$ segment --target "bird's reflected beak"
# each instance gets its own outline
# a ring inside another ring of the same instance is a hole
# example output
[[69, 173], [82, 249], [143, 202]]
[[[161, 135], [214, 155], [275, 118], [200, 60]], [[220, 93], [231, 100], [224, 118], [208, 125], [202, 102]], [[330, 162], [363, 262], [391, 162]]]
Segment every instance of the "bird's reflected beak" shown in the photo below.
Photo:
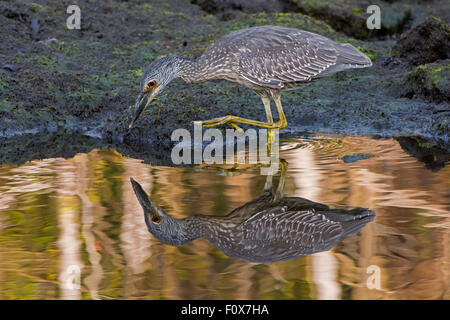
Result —
[[132, 128], [136, 121], [139, 117], [142, 112], [143, 112], [153, 99], [154, 97], [153, 92], [143, 92], [139, 94], [139, 95], [135, 105], [135, 110], [134, 117], [132, 121], [129, 126], [129, 128]]
[[154, 219], [159, 219], [158, 207], [155, 206], [150, 199], [139, 183], [137, 182], [132, 178], [130, 178], [131, 183], [134, 191], [138, 200], [144, 211], [144, 213], [150, 215], [152, 221], [154, 221]]

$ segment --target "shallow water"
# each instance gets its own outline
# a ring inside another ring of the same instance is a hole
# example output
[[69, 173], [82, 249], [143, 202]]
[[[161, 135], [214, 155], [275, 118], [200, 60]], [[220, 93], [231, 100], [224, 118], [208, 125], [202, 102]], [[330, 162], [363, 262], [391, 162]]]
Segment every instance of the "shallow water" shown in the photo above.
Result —
[[[141, 160], [128, 158], [111, 149], [98, 149], [77, 155], [70, 159], [56, 158], [30, 161], [20, 165], [5, 164], [0, 167], [0, 298], [101, 299], [415, 299], [450, 299], [450, 245], [450, 170], [448, 166], [436, 171], [428, 170], [424, 163], [405, 153], [394, 139], [378, 140], [360, 137], [316, 138], [286, 140], [279, 156], [289, 162], [284, 195], [301, 197], [337, 208], [367, 207], [376, 212], [375, 220], [369, 223], [357, 234], [349, 236], [330, 250], [286, 261], [268, 264], [252, 263], [229, 257], [204, 239], [198, 239], [178, 247], [163, 244], [147, 231], [141, 209], [128, 178], [133, 177], [139, 181], [154, 201], [174, 217], [182, 218], [197, 214], [222, 216], [255, 198], [262, 192], [266, 179], [258, 169], [249, 169], [231, 174], [198, 168], [179, 168], [144, 164]], [[345, 163], [341, 158], [360, 153], [366, 155], [357, 161]], [[373, 288], [374, 276], [380, 279], [379, 288]], [[79, 287], [76, 279], [80, 270]]]

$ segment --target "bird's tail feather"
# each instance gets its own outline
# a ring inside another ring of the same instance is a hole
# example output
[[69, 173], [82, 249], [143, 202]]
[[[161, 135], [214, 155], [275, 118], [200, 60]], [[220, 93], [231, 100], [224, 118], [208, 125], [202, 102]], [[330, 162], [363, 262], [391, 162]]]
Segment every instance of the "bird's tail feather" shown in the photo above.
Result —
[[366, 210], [360, 214], [354, 216], [352, 220], [346, 221], [342, 223], [342, 224], [344, 231], [344, 236], [348, 236], [356, 233], [361, 229], [368, 223], [374, 220], [375, 216], [375, 212], [370, 210]]
[[341, 236], [345, 237], [353, 234], [357, 232], [361, 229], [368, 223], [374, 220], [375, 216], [375, 212], [367, 209], [358, 207], [349, 211], [341, 210], [337, 209], [332, 212], [325, 213], [327, 218], [333, 221], [340, 222], [344, 230], [343, 235]]
[[315, 78], [319, 78], [339, 72], [344, 70], [356, 68], [364, 68], [372, 66], [372, 63], [369, 57], [368, 57], [353, 46], [349, 44], [338, 44], [335, 49], [338, 50], [338, 57], [335, 64], [326, 69], [318, 74]]
[[336, 49], [338, 50], [339, 54], [336, 64], [351, 65], [355, 68], [359, 68], [370, 67], [372, 63], [371, 59], [361, 52], [356, 48], [350, 44], [340, 44]]

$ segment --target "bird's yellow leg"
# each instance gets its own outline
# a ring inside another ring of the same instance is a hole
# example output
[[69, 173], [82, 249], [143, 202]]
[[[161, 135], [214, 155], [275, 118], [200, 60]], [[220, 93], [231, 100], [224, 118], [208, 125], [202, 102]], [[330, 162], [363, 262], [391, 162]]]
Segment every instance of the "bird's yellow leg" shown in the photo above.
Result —
[[275, 201], [276, 201], [283, 198], [283, 192], [285, 184], [286, 176], [288, 165], [288, 164], [285, 159], [280, 159], [280, 177], [279, 181], [275, 194]]
[[[271, 110], [270, 102], [270, 98], [271, 97], [266, 94], [262, 95], [261, 94], [261, 98], [265, 107], [265, 110], [268, 124], [269, 123], [273, 123], [273, 118]], [[275, 136], [276, 132], [277, 129], [268, 129], [268, 137], [267, 135], [268, 140], [267, 145], [269, 154], [271, 154], [272, 150], [272, 145], [275, 140]]]
[[279, 91], [271, 91], [272, 96], [274, 101], [276, 105], [279, 116], [279, 121], [276, 123], [279, 124], [279, 129], [283, 129], [287, 127], [287, 122], [283, 109], [281, 102], [281, 96]]
[[262, 95], [261, 98], [265, 107], [265, 110], [268, 124], [269, 123], [273, 123], [273, 119], [271, 111], [270, 102], [270, 96], [266, 95]]
[[272, 154], [272, 146], [275, 140], [276, 131], [279, 129], [268, 129], [267, 136], [267, 143], [268, 153], [271, 154]]
[[218, 126], [226, 124], [236, 123], [242, 123], [266, 128], [271, 129], [280, 129], [282, 123], [279, 122], [275, 123], [268, 123], [260, 121], [242, 118], [237, 116], [229, 115], [227, 116], [213, 119], [205, 121], [200, 122], [204, 128], [209, 128]]
[[200, 122], [204, 128], [211, 128], [220, 126], [224, 124], [230, 124], [238, 122], [239, 123], [243, 123], [258, 127], [261, 127], [269, 129], [277, 129], [277, 130], [286, 128], [287, 124], [286, 119], [273, 123], [264, 122], [255, 120], [247, 119], [235, 116], [230, 116], [232, 115]]
[[279, 91], [272, 91], [272, 96], [275, 102], [279, 115], [279, 121], [274, 124], [270, 108], [270, 100], [266, 96], [262, 98], [265, 106], [266, 114], [268, 122], [264, 122], [260, 121], [242, 118], [237, 116], [229, 115], [228, 116], [211, 119], [212, 120], [202, 121], [201, 123], [204, 128], [209, 128], [218, 126], [226, 124], [230, 124], [237, 128], [232, 124], [241, 123], [262, 127], [269, 129], [275, 129], [279, 130], [287, 127], [287, 123], [281, 103], [280, 95]]
[[243, 129], [238, 126], [238, 125], [234, 123], [230, 123], [230, 125], [234, 128], [236, 128], [234, 129], [240, 132], [243, 132]]
[[269, 154], [272, 154], [273, 150], [272, 149], [273, 142], [275, 141], [275, 137], [276, 131], [274, 130], [279, 130], [283, 129], [287, 127], [287, 122], [282, 106], [281, 102], [280, 93], [279, 91], [271, 91], [272, 95], [273, 98], [276, 105], [279, 116], [279, 121], [275, 124], [277, 128], [269, 128], [268, 133], [268, 150]]
[[266, 180], [264, 187], [263, 192], [267, 192], [268, 191], [272, 193], [273, 183], [273, 175], [267, 175]]

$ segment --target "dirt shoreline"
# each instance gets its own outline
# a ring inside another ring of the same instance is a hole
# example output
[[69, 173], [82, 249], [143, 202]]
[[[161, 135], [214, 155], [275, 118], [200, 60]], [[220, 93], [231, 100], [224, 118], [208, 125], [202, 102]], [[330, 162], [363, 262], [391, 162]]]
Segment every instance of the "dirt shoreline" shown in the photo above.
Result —
[[[392, 17], [390, 34], [361, 34], [335, 23], [330, 27], [326, 6], [317, 1], [307, 7], [286, 6], [266, 12], [255, 12], [232, 8], [223, 12], [231, 13], [227, 19], [206, 13], [201, 6], [186, 0], [154, 1], [150, 4], [145, 1], [100, 1], [95, 4], [82, 0], [78, 1], [82, 14], [82, 30], [68, 30], [65, 26], [67, 4], [46, 0], [34, 1], [0, 2], [1, 39], [0, 61], [0, 138], [6, 141], [20, 135], [62, 131], [78, 134], [88, 132], [92, 135], [104, 139], [105, 144], [113, 141], [131, 145], [145, 142], [157, 148], [171, 148], [170, 134], [177, 128], [192, 130], [192, 122], [232, 114], [264, 121], [263, 107], [258, 97], [248, 90], [228, 82], [221, 81], [190, 85], [178, 80], [171, 84], [167, 89], [140, 118], [134, 129], [128, 130], [133, 105], [139, 89], [139, 78], [144, 68], [155, 59], [167, 55], [198, 56], [213, 42], [226, 33], [246, 27], [266, 24], [291, 26], [319, 33], [341, 42], [350, 42], [372, 58], [374, 66], [369, 69], [347, 71], [317, 81], [300, 90], [283, 93], [282, 99], [289, 125], [284, 134], [294, 134], [299, 132], [379, 136], [421, 136], [446, 149], [450, 139], [450, 107], [448, 101], [450, 71], [447, 46], [433, 61], [414, 60], [423, 64], [414, 64], [407, 54], [392, 50], [400, 39], [419, 36], [424, 31], [430, 33], [424, 37], [444, 46], [449, 23], [445, 10], [439, 11], [444, 2], [396, 1], [405, 10], [411, 10], [407, 19]], [[365, 14], [356, 6], [341, 13], [359, 21]], [[437, 16], [431, 23], [426, 21], [427, 14]], [[391, 4], [380, 1], [380, 6]]]

